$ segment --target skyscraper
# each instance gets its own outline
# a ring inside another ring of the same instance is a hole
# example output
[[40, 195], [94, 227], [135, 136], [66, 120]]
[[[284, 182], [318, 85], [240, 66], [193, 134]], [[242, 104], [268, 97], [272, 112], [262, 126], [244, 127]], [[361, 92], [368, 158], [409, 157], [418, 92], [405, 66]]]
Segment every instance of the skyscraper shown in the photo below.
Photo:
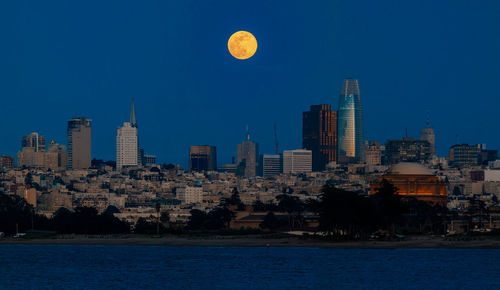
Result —
[[330, 105], [326, 104], [320, 105], [312, 105], [309, 110], [311, 111], [303, 112], [303, 136], [302, 140], [304, 149], [312, 150], [312, 171], [323, 171], [328, 163], [333, 162], [337, 160], [337, 112], [331, 110]]
[[216, 147], [207, 145], [199, 145], [197, 146], [191, 146], [189, 156], [189, 171], [195, 171], [199, 172], [204, 171], [217, 171], [216, 152]]
[[262, 176], [265, 178], [279, 175], [282, 171], [282, 156], [277, 154], [276, 155], [272, 155], [264, 154], [261, 159], [262, 165]]
[[412, 138], [406, 137], [406, 138], [395, 140], [397, 139], [387, 140], [385, 147], [385, 157], [386, 161], [389, 165], [394, 164], [401, 162], [418, 162], [427, 161], [431, 158], [431, 154], [430, 143], [425, 140], [417, 140]]
[[249, 132], [247, 127], [247, 139], [237, 146], [237, 152], [238, 174], [247, 177], [251, 177], [256, 176], [257, 170], [258, 147], [257, 143], [251, 141]]
[[87, 119], [84, 117], [77, 117], [79, 118], [74, 118], [68, 121], [67, 136], [68, 134], [68, 169], [80, 169], [89, 168], [91, 165], [91, 120]]
[[118, 170], [125, 166], [138, 166], [138, 148], [137, 127], [133, 127], [131, 123], [127, 122], [124, 122], [122, 127], [117, 129], [116, 144], [116, 166]]
[[338, 159], [344, 161], [358, 160], [361, 156], [361, 151], [363, 144], [363, 129], [362, 106], [360, 96], [358, 80], [354, 79], [345, 79], [343, 83], [339, 99], [338, 118]]
[[435, 134], [433, 128], [430, 127], [429, 120], [427, 120], [425, 129], [423, 128], [420, 134], [420, 140], [427, 141], [428, 141], [431, 147], [431, 155], [432, 157], [436, 156], [435, 138]]

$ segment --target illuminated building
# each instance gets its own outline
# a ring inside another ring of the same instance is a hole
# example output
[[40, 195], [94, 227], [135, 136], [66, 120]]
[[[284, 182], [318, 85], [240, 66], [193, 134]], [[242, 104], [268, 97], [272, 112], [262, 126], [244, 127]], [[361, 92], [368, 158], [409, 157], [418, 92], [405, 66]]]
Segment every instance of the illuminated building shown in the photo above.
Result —
[[258, 144], [250, 140], [250, 135], [247, 127], [247, 136], [246, 140], [241, 143], [237, 145], [237, 174], [241, 176], [252, 177], [256, 176], [257, 172], [257, 166], [258, 148]]
[[337, 161], [337, 112], [331, 110], [330, 105], [323, 104], [321, 105], [312, 105], [309, 110], [311, 111], [303, 112], [303, 122], [302, 147], [312, 151], [312, 167], [313, 171], [323, 171], [328, 163]]
[[138, 148], [137, 127], [132, 126], [131, 122], [124, 122], [122, 127], [117, 129], [116, 144], [116, 165], [117, 169], [127, 166], [138, 166]]
[[358, 80], [354, 79], [346, 79], [343, 84], [339, 98], [338, 117], [338, 124], [337, 128], [338, 132], [338, 160], [343, 162], [359, 160], [361, 157], [361, 153], [363, 142], [363, 126], [362, 107], [359, 88]]
[[397, 194], [406, 197], [410, 197], [434, 204], [446, 206], [447, 202], [446, 182], [442, 180], [429, 169], [418, 163], [403, 162], [394, 165], [383, 175], [379, 179], [372, 182], [371, 185], [371, 194], [375, 194], [380, 185], [382, 180], [385, 179], [397, 188]]

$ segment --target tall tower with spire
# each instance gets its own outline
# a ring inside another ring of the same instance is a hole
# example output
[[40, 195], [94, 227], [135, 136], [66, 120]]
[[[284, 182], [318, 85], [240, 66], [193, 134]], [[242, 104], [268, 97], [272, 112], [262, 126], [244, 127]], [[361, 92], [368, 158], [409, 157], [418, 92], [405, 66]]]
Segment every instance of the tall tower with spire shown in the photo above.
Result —
[[258, 148], [258, 143], [251, 141], [248, 126], [246, 128], [246, 139], [242, 143], [238, 144], [237, 149], [237, 156], [238, 168], [237, 173], [242, 176], [249, 177], [256, 176], [257, 172]]
[[136, 127], [137, 129], [137, 124], [135, 110], [135, 101], [133, 96], [132, 99], [131, 107], [130, 118], [130, 123], [132, 127]]
[[361, 156], [361, 152], [363, 144], [363, 125], [362, 108], [358, 79], [345, 79], [341, 91], [339, 99], [338, 118], [338, 154], [339, 160], [344, 159], [359, 159]]
[[426, 127], [422, 129], [421, 133], [420, 134], [420, 139], [424, 141], [428, 141], [430, 143], [431, 155], [432, 156], [436, 156], [435, 136], [435, 133], [432, 127], [430, 126], [429, 113], [427, 113], [426, 120]]

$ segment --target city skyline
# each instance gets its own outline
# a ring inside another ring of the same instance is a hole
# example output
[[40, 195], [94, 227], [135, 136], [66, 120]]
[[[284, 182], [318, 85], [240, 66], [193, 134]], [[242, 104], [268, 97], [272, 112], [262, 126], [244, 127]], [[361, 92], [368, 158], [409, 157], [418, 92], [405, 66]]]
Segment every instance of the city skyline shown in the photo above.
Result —
[[[248, 124], [262, 153], [274, 153], [273, 123], [277, 123], [281, 150], [301, 148], [301, 114], [314, 104], [329, 104], [336, 110], [342, 80], [347, 77], [359, 79], [362, 87], [365, 130], [365, 140], [384, 141], [409, 135], [417, 139], [426, 122], [426, 112], [429, 111], [431, 126], [435, 131], [438, 156], [446, 155], [452, 144], [459, 143], [486, 143], [489, 148], [500, 148], [500, 137], [492, 133], [496, 128], [491, 119], [498, 101], [495, 84], [499, 59], [500, 42], [492, 37], [500, 27], [495, 20], [500, 3], [490, 2], [473, 5], [463, 2], [443, 3], [347, 3], [333, 2], [308, 4], [258, 1], [251, 8], [239, 9], [222, 1], [213, 7], [207, 3], [200, 3], [196, 10], [183, 3], [157, 3], [145, 5], [106, 3], [94, 10], [96, 3], [59, 5], [34, 3], [27, 6], [9, 3], [4, 11], [5, 46], [1, 47], [0, 92], [3, 101], [0, 112], [3, 133], [10, 141], [0, 143], [0, 153], [13, 156], [20, 150], [19, 140], [32, 131], [66, 145], [65, 121], [77, 115], [92, 119], [92, 156], [99, 159], [114, 160], [116, 128], [128, 119], [130, 97], [135, 96], [140, 126], [140, 143], [162, 163], [188, 164], [186, 148], [198, 144], [216, 145], [220, 164], [229, 164]], [[250, 30], [259, 42], [259, 48], [252, 58], [242, 62], [233, 58], [226, 49], [228, 37], [237, 30]], [[381, 15], [371, 13], [376, 6]], [[480, 102], [469, 102], [474, 95]], [[219, 19], [215, 24], [212, 17]]]

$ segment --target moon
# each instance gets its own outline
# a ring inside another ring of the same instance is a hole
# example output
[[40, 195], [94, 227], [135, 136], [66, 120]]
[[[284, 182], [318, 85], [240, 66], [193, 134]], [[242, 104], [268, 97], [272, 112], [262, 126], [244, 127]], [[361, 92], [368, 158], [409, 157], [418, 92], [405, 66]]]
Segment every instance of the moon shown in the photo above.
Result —
[[228, 41], [228, 49], [232, 56], [238, 59], [244, 60], [249, 58], [253, 56], [257, 49], [257, 41], [255, 37], [250, 33], [246, 31], [238, 31], [231, 35]]

